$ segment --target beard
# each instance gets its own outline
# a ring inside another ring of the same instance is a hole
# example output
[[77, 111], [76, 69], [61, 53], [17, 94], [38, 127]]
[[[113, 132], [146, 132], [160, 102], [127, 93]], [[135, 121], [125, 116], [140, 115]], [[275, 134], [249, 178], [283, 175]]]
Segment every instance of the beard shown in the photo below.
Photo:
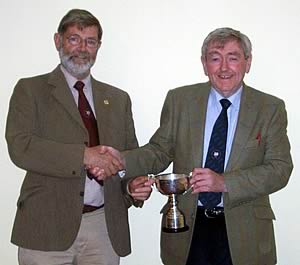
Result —
[[[95, 61], [96, 60], [91, 58], [89, 53], [87, 52], [73, 52], [69, 54], [64, 53], [62, 46], [59, 50], [59, 55], [61, 62], [61, 63], [69, 73], [75, 77], [80, 78], [84, 77], [88, 75], [92, 66], [94, 65]], [[73, 57], [77, 57], [81, 59], [85, 59], [88, 58], [88, 61], [85, 63], [76, 63], [73, 59]]]

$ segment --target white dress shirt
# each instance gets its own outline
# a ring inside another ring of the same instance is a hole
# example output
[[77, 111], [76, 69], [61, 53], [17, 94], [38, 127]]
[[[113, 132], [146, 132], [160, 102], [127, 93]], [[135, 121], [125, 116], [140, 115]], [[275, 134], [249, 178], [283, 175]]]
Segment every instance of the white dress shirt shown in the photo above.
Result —
[[[91, 179], [86, 176], [85, 186], [84, 199], [84, 204], [88, 205], [99, 206], [104, 204], [104, 195], [103, 186], [99, 185], [94, 179]], [[95, 111], [93, 98], [91, 81], [91, 77], [90, 75], [81, 81], [85, 84], [83, 91], [93, 111], [95, 118], [97, 119]], [[69, 73], [68, 73], [66, 69], [61, 65], [61, 69], [65, 77], [69, 87], [71, 91], [77, 106], [78, 106], [78, 91], [73, 87], [74, 85], [78, 80]]]

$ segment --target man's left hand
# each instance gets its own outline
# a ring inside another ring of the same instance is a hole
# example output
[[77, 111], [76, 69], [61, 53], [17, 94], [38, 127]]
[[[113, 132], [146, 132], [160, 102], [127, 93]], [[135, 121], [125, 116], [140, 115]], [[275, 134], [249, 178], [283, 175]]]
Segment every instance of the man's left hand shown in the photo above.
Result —
[[224, 176], [221, 174], [219, 174], [208, 168], [195, 168], [192, 173], [192, 176], [189, 184], [193, 186], [193, 193], [204, 192], [227, 192], [226, 186], [224, 180]]

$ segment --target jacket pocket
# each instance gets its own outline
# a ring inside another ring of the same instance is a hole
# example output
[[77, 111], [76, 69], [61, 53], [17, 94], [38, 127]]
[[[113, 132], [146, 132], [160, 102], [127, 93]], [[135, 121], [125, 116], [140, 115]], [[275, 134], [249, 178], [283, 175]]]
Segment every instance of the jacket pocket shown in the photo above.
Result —
[[275, 216], [272, 210], [269, 206], [257, 206], [255, 207], [254, 208], [254, 212], [256, 219], [255, 224], [256, 222], [256, 236], [258, 244], [258, 250], [261, 256], [269, 255], [273, 257], [275, 252], [275, 242], [274, 235], [273, 220], [275, 220]]

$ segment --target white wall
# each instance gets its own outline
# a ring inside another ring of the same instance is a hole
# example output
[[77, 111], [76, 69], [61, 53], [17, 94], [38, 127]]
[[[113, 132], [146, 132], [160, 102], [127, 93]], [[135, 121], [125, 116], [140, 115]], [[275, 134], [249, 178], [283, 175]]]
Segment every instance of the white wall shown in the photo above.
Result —
[[[103, 43], [93, 73], [96, 78], [112, 84], [125, 90], [131, 95], [137, 135], [141, 144], [145, 144], [158, 125], [161, 107], [167, 91], [177, 86], [206, 80], [200, 62], [200, 52], [203, 39], [209, 32], [218, 27], [229, 26], [240, 30], [248, 35], [253, 43], [253, 62], [251, 72], [245, 79], [248, 84], [269, 93], [277, 95], [285, 100], [289, 117], [288, 131], [291, 143], [295, 168], [288, 186], [271, 197], [277, 220], [275, 224], [278, 252], [278, 265], [298, 265], [300, 260], [299, 229], [300, 218], [299, 213], [300, 205], [298, 196], [300, 184], [298, 167], [300, 143], [299, 131], [300, 116], [297, 110], [298, 106], [300, 58], [300, 2], [296, 0], [254, 0], [250, 1], [230, 0], [225, 1], [175, 0], [92, 0], [88, 1], [64, 0], [41, 1], [35, 0], [20, 1], [14, 0], [7, 1], [1, 0], [0, 5], [1, 14], [0, 21], [2, 28], [0, 45], [1, 61], [0, 96], [2, 103], [0, 107], [0, 152], [2, 173], [0, 189], [0, 207], [1, 211], [0, 226], [0, 250], [1, 264], [10, 265], [17, 264], [16, 255], [16, 247], [9, 243], [17, 198], [24, 173], [10, 162], [4, 138], [5, 123], [10, 95], [17, 80], [22, 77], [36, 75], [50, 71], [58, 64], [58, 56], [53, 43], [53, 35], [62, 16], [71, 8], [83, 8], [89, 10], [100, 19], [104, 29]], [[143, 209], [130, 209], [133, 253], [121, 261], [122, 265], [160, 265], [159, 252], [160, 208], [166, 200], [162, 195], [154, 192], [151, 200], [147, 201]]]

